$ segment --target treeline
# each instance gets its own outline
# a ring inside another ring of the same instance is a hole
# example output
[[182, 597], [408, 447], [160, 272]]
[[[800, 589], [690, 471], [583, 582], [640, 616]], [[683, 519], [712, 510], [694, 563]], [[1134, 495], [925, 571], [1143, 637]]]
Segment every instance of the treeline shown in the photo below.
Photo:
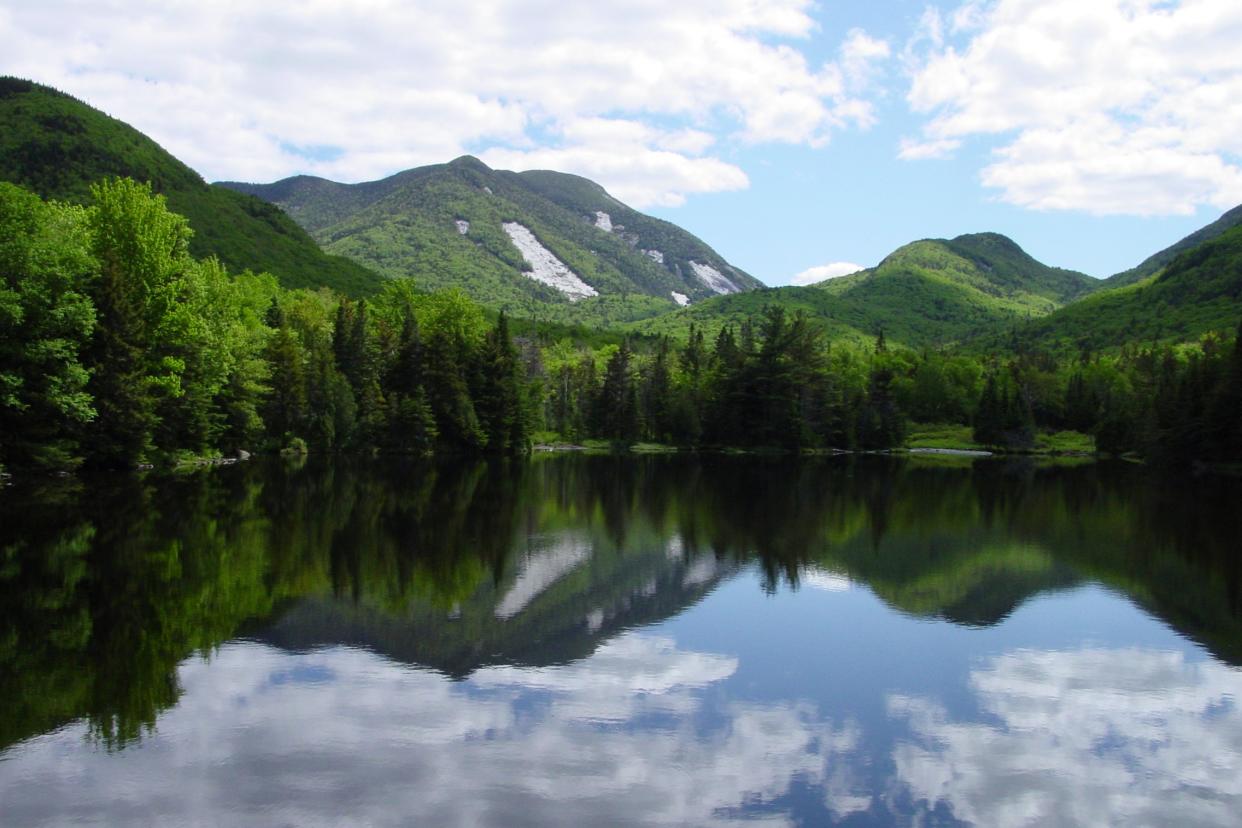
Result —
[[686, 446], [871, 449], [893, 448], [904, 443], [907, 419], [897, 404], [894, 387], [895, 375], [882, 343], [875, 355], [829, 345], [820, 329], [804, 314], [787, 315], [781, 307], [769, 307], [758, 319], [722, 329], [709, 348], [701, 329], [691, 329], [686, 346], [676, 349], [666, 337], [638, 355], [628, 342], [595, 352], [576, 353], [565, 342], [544, 352], [544, 424], [551, 430], [570, 439], [596, 437], [624, 443], [642, 440]]
[[525, 452], [534, 440], [652, 442], [689, 447], [880, 450], [904, 446], [912, 423], [949, 425], [968, 430], [978, 445], [1030, 451], [1042, 431], [1092, 434], [1100, 451], [1166, 462], [1242, 462], [1242, 342], [1211, 336], [1192, 346], [1136, 348], [1063, 360], [1011, 343], [1009, 358], [888, 346], [882, 333], [871, 347], [829, 342], [814, 321], [774, 306], [712, 338], [693, 328], [683, 345], [661, 337], [591, 348], [582, 336], [552, 335], [537, 325], [515, 338], [504, 315], [492, 323], [480, 307], [458, 291], [419, 293], [410, 280], [392, 280], [368, 300], [351, 300], [328, 291], [284, 290], [267, 274], [229, 274], [214, 260], [195, 260], [188, 254], [189, 227], [145, 186], [117, 178], [97, 184], [90, 208], [48, 202], [9, 184], [0, 190], [0, 465], [37, 468], [116, 467], [253, 450], [496, 453]]
[[77, 466], [130, 467], [140, 463], [245, 450], [376, 449], [418, 453], [441, 449], [506, 452], [526, 448], [530, 404], [505, 319], [490, 327], [479, 308], [459, 293], [419, 295], [407, 281], [393, 281], [373, 300], [353, 302], [327, 291], [282, 290], [272, 276], [247, 272], [232, 277], [215, 259], [195, 260], [187, 253], [191, 229], [146, 185], [116, 178], [95, 185], [90, 208], [45, 201], [15, 186], [0, 183], [0, 464], [63, 470]]

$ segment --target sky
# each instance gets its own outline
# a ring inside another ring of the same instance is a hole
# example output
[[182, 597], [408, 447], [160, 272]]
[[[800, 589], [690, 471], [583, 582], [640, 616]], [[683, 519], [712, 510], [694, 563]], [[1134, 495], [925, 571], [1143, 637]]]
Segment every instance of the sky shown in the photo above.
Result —
[[674, 222], [699, 235], [733, 263], [771, 285], [807, 283], [873, 265], [907, 241], [985, 231], [1004, 232], [1042, 262], [1103, 277], [1128, 268], [1242, 202], [1242, 4], [1235, 0], [626, 0], [587, 4], [550, 0], [38, 0], [0, 0], [0, 71], [57, 87], [142, 130], [209, 180], [273, 181], [296, 173], [359, 182], [470, 153], [502, 169], [554, 169], [591, 177], [628, 204]]

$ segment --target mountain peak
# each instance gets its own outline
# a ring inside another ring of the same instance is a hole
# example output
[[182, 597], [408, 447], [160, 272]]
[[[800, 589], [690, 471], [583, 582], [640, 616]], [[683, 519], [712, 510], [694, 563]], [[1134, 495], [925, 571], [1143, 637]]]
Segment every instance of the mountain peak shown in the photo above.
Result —
[[456, 169], [463, 169], [489, 173], [494, 171], [478, 158], [468, 154], [459, 157], [449, 162], [448, 167]]
[[959, 235], [950, 241], [955, 244], [993, 250], [999, 252], [1021, 255], [1030, 258], [1026, 251], [1012, 239], [1000, 233], [989, 231]]

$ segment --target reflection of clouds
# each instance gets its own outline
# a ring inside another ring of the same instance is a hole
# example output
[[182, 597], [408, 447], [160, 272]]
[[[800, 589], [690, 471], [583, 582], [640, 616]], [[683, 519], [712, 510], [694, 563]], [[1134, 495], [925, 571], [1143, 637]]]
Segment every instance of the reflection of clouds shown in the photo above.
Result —
[[547, 668], [492, 667], [476, 671], [471, 683], [490, 688], [523, 688], [553, 693], [553, 703], [569, 718], [599, 721], [623, 721], [640, 712], [693, 712], [698, 704], [691, 691], [728, 678], [737, 670], [737, 659], [720, 655], [680, 651], [671, 640], [646, 636], [630, 635], [621, 637], [600, 647], [590, 659], [561, 667]]
[[501, 619], [509, 619], [518, 613], [542, 592], [584, 562], [590, 555], [591, 550], [587, 543], [574, 537], [567, 537], [559, 540], [552, 548], [531, 553], [522, 561], [517, 578], [495, 609], [495, 616]]
[[807, 587], [821, 591], [840, 592], [851, 590], [853, 583], [849, 578], [843, 575], [816, 567], [808, 566], [800, 574], [800, 582]]
[[[209, 664], [187, 661], [179, 676], [186, 691], [179, 705], [161, 717], [157, 732], [142, 748], [112, 756], [80, 749], [81, 726], [35, 739], [12, 752], [0, 780], [6, 817], [19, 824], [84, 820], [108, 823], [294, 825], [338, 824], [523, 825], [645, 824], [696, 825], [728, 822], [746, 807], [779, 798], [799, 779], [825, 789], [839, 813], [868, 807], [845, 770], [845, 755], [857, 749], [859, 735], [854, 727], [832, 727], [810, 705], [726, 704], [723, 709], [707, 708], [702, 694], [737, 669], [735, 658], [680, 650], [666, 640], [629, 633], [601, 648], [596, 655], [558, 669], [491, 668], [460, 684], [428, 671], [398, 666], [365, 652], [341, 648], [293, 655], [256, 644], [226, 645]], [[528, 705], [531, 694], [549, 699], [548, 705]]]
[[1213, 663], [1187, 663], [1181, 654], [1132, 650], [1086, 650], [1070, 652], [1015, 652], [998, 658], [971, 677], [984, 712], [997, 720], [995, 724], [951, 722], [943, 708], [924, 699], [891, 697], [890, 712], [908, 719], [918, 742], [898, 745], [895, 754], [898, 775], [918, 801], [947, 803], [956, 817], [982, 825], [1235, 825], [1242, 810], [1242, 713], [1236, 703], [1242, 692], [1242, 672]]

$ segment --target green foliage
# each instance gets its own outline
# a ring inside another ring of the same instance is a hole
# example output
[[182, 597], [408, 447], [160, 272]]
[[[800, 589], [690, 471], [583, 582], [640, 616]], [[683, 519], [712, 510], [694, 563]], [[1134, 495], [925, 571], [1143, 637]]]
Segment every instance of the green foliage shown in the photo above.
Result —
[[1009, 338], [999, 337], [980, 342], [991, 347], [1038, 348], [1062, 354], [1118, 348], [1128, 343], [1177, 342], [1194, 341], [1206, 333], [1230, 331], [1236, 322], [1242, 300], [1242, 226], [1236, 226], [1177, 256], [1157, 275], [1124, 287], [1100, 291], [1072, 304], [1043, 319], [1018, 327]]
[[76, 462], [76, 435], [97, 415], [86, 387], [90, 376], [82, 354], [95, 331], [95, 309], [85, 287], [96, 266], [89, 252], [87, 217], [81, 208], [45, 204], [36, 197], [12, 185], [0, 184], [0, 462], [53, 469], [71, 468]]
[[[427, 290], [460, 288], [486, 307], [505, 310], [511, 316], [545, 321], [608, 325], [638, 320], [675, 310], [672, 291], [702, 299], [714, 294], [692, 274], [690, 260], [715, 267], [744, 289], [759, 287], [757, 280], [733, 268], [702, 242], [672, 225], [632, 211], [587, 180], [553, 173], [508, 173], [491, 170], [475, 158], [464, 157], [450, 163], [410, 170], [373, 183], [346, 185], [303, 176], [268, 185], [230, 184], [225, 185], [279, 204], [330, 251], [346, 256], [393, 278], [413, 277]], [[501, 225], [514, 221], [528, 228], [549, 251], [602, 295], [570, 304], [563, 294], [524, 275], [530, 268]], [[616, 215], [619, 227], [608, 233], [593, 225], [596, 210]], [[666, 253], [662, 265], [641, 251], [654, 249]]]
[[780, 306], [790, 314], [801, 310], [820, 323], [832, 341], [867, 342], [882, 330], [889, 342], [915, 347], [963, 342], [991, 331], [999, 331], [1034, 316], [1043, 316], [1094, 289], [1095, 281], [1084, 275], [1045, 266], [1030, 257], [1008, 238], [994, 234], [980, 234], [948, 240], [917, 241], [896, 251], [873, 269], [808, 287], [789, 287], [714, 298], [673, 313], [631, 325], [632, 330], [669, 335], [682, 340], [692, 323], [712, 335], [722, 327], [756, 317], [766, 306]]
[[0, 78], [0, 179], [16, 183], [46, 198], [89, 205], [92, 185], [102, 178], [120, 176], [151, 183], [154, 192], [164, 195], [170, 208], [186, 218], [194, 233], [188, 248], [195, 257], [214, 256], [235, 272], [247, 269], [272, 273], [287, 287], [328, 286], [352, 296], [376, 291], [381, 277], [349, 259], [326, 255], [305, 231], [273, 204], [223, 187], [207, 185], [196, 173], [137, 130], [53, 89], [16, 78]]
[[1117, 288], [1143, 281], [1159, 272], [1181, 254], [1214, 239], [1242, 223], [1242, 205], [1228, 211], [1219, 219], [1189, 235], [1171, 246], [1153, 255], [1134, 268], [1114, 275], [1100, 283], [1107, 288]]

